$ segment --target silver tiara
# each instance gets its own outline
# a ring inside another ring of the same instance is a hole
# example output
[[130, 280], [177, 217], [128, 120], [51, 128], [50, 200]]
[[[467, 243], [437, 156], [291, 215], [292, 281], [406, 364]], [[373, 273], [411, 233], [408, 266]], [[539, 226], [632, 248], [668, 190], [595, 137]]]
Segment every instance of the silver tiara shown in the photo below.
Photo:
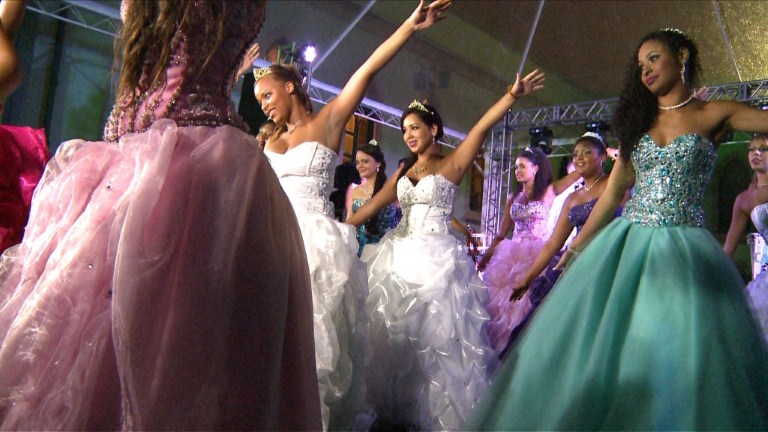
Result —
[[597, 133], [593, 132], [589, 131], [591, 132], [587, 132], [582, 135], [582, 138], [586, 137], [590, 137], [596, 139], [602, 143], [604, 145], [606, 144], [605, 141], [602, 136]]
[[372, 139], [367, 143], [373, 146], [378, 146], [378, 142], [374, 139]]
[[675, 33], [684, 37], [687, 39], [691, 39], [690, 38], [686, 33], [679, 29], [675, 28], [664, 28], [659, 30], [661, 32], [668, 32]]

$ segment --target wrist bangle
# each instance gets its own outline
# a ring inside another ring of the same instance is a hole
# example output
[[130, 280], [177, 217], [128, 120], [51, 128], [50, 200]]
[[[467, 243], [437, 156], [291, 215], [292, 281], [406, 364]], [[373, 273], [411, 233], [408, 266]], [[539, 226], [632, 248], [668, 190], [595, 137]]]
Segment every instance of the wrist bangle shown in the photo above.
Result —
[[581, 252], [574, 248], [568, 248], [568, 250], [567, 251], [574, 255], [577, 255], [581, 253]]
[[510, 84], [509, 84], [507, 88], [507, 93], [516, 99], [516, 100], [520, 98], [519, 97], [518, 95], [514, 93], [513, 89], [514, 87], [514, 83]]

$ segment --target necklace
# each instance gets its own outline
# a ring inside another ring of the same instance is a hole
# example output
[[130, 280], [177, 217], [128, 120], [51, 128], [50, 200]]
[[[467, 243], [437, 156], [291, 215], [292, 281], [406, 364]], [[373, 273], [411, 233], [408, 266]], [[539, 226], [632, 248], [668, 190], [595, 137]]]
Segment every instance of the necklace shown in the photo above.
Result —
[[593, 183], [592, 185], [588, 186], [586, 186], [586, 181], [585, 184], [584, 191], [587, 192], [597, 184], [604, 176], [604, 174], [601, 174]]
[[693, 100], [694, 96], [693, 92], [686, 100], [678, 104], [670, 106], [664, 106], [658, 105], [659, 109], [666, 110], [671, 110], [679, 108], [684, 106]]
[[418, 175], [424, 172], [428, 167], [434, 158], [429, 160], [420, 168], [414, 166], [413, 169], [413, 173], [414, 175]]
[[757, 184], [756, 187], [759, 188], [768, 188], [768, 183], [766, 184]]
[[364, 194], [369, 195], [372, 193], [373, 189], [372, 185], [371, 187], [362, 187], [362, 190]]
[[299, 120], [292, 126], [286, 123], [287, 131], [288, 134], [292, 134], [301, 124], [301, 120]]

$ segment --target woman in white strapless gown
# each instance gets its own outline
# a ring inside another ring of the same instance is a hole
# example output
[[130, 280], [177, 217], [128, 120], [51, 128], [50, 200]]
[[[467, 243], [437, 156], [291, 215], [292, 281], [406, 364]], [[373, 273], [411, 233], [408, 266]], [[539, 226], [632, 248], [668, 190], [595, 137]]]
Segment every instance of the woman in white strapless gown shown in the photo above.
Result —
[[419, 430], [458, 430], [472, 411], [478, 399], [488, 386], [496, 361], [496, 354], [490, 345], [485, 326], [489, 318], [486, 310], [487, 290], [475, 273], [474, 265], [460, 242], [449, 233], [452, 209], [458, 184], [475, 159], [490, 128], [504, 116], [518, 98], [541, 88], [543, 75], [535, 71], [522, 79], [518, 78], [505, 95], [489, 109], [468, 134], [464, 142], [446, 156], [440, 157], [437, 142], [443, 135], [442, 120], [433, 107], [417, 102], [412, 103], [400, 119], [404, 139], [412, 154], [408, 161], [372, 199], [346, 220], [349, 224], [359, 225], [398, 198], [404, 215], [400, 223], [377, 244], [364, 248], [362, 259], [368, 266], [369, 298], [366, 306], [371, 318], [371, 340], [373, 348], [368, 389], [370, 401], [379, 415], [382, 428], [413, 428]]
[[[733, 216], [724, 247], [725, 252], [731, 257], [737, 246], [742, 240], [747, 227], [747, 223], [751, 219], [761, 237], [768, 243], [768, 134], [757, 134], [750, 140], [748, 157], [750, 165], [755, 175], [754, 180], [747, 189], [738, 195], [733, 207]], [[762, 329], [764, 336], [768, 342], [768, 271], [763, 270], [746, 288], [746, 294], [753, 312]]]
[[354, 229], [333, 219], [333, 206], [328, 199], [331, 189], [332, 176], [344, 126], [362, 99], [367, 86], [375, 74], [389, 62], [415, 31], [427, 28], [444, 16], [450, 0], [439, 0], [424, 8], [422, 3], [392, 36], [386, 40], [352, 76], [338, 96], [318, 112], [313, 114], [308, 94], [301, 85], [301, 78], [294, 68], [276, 65], [256, 71], [255, 95], [264, 113], [283, 128], [268, 140], [265, 150], [295, 210], [302, 233], [311, 277], [314, 312], [316, 359], [324, 429], [339, 430], [367, 430], [374, 418], [366, 407], [365, 388], [365, 365], [370, 354], [368, 339], [368, 319], [363, 307], [368, 294], [365, 266], [357, 258], [358, 246]]

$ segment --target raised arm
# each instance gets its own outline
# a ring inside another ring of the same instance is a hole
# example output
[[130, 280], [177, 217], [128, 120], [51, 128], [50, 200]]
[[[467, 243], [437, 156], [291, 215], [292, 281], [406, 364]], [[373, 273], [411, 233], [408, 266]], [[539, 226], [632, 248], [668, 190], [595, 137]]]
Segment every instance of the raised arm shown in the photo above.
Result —
[[479, 263], [477, 267], [479, 271], [483, 271], [491, 258], [495, 249], [499, 243], [505, 239], [513, 224], [510, 214], [511, 205], [514, 200], [514, 196], [510, 195], [506, 202], [500, 231], [496, 237], [492, 241]]
[[614, 165], [608, 180], [605, 191], [601, 195], [582, 229], [574, 239], [569, 248], [555, 267], [556, 270], [564, 267], [573, 255], [580, 253], [595, 233], [608, 224], [613, 218], [619, 206], [622, 202], [625, 196], [626, 191], [634, 184], [635, 174], [634, 168], [630, 162], [626, 162], [620, 157]]
[[738, 196], [733, 205], [732, 218], [723, 248], [726, 254], [732, 257], [734, 252], [745, 232], [749, 218], [746, 208], [745, 203], [747, 196], [746, 192], [742, 192]]
[[447, 156], [448, 160], [444, 166], [449, 168], [441, 173], [452, 182], [458, 184], [479, 153], [489, 130], [509, 111], [519, 98], [530, 94], [543, 88], [544, 74], [535, 70], [522, 78], [518, 73], [514, 83], [509, 87], [507, 92], [493, 105], [486, 112], [472, 128], [467, 135], [466, 139], [452, 152]]
[[387, 181], [377, 193], [354, 213], [347, 213], [345, 222], [352, 225], [359, 226], [366, 222], [388, 205], [397, 200], [396, 186], [398, 178], [399, 169]]
[[562, 208], [557, 220], [554, 231], [538, 255], [529, 269], [513, 288], [513, 292], [509, 300], [519, 300], [529, 288], [532, 281], [545, 270], [546, 266], [555, 255], [564, 245], [571, 233], [573, 229], [568, 218], [568, 213], [572, 205], [574, 194], [567, 198], [565, 203]]
[[[436, 22], [445, 18], [446, 11], [451, 4], [451, 0], [437, 0], [425, 7], [425, 1], [421, 0], [418, 6], [411, 15], [389, 38], [377, 48], [363, 64], [350, 78], [337, 97], [332, 100], [324, 109], [331, 131], [340, 130], [362, 100], [368, 86], [374, 77], [398, 52], [416, 31], [422, 30], [430, 27]], [[340, 144], [335, 137], [329, 137], [328, 143], [336, 143], [334, 150], [338, 150]]]

